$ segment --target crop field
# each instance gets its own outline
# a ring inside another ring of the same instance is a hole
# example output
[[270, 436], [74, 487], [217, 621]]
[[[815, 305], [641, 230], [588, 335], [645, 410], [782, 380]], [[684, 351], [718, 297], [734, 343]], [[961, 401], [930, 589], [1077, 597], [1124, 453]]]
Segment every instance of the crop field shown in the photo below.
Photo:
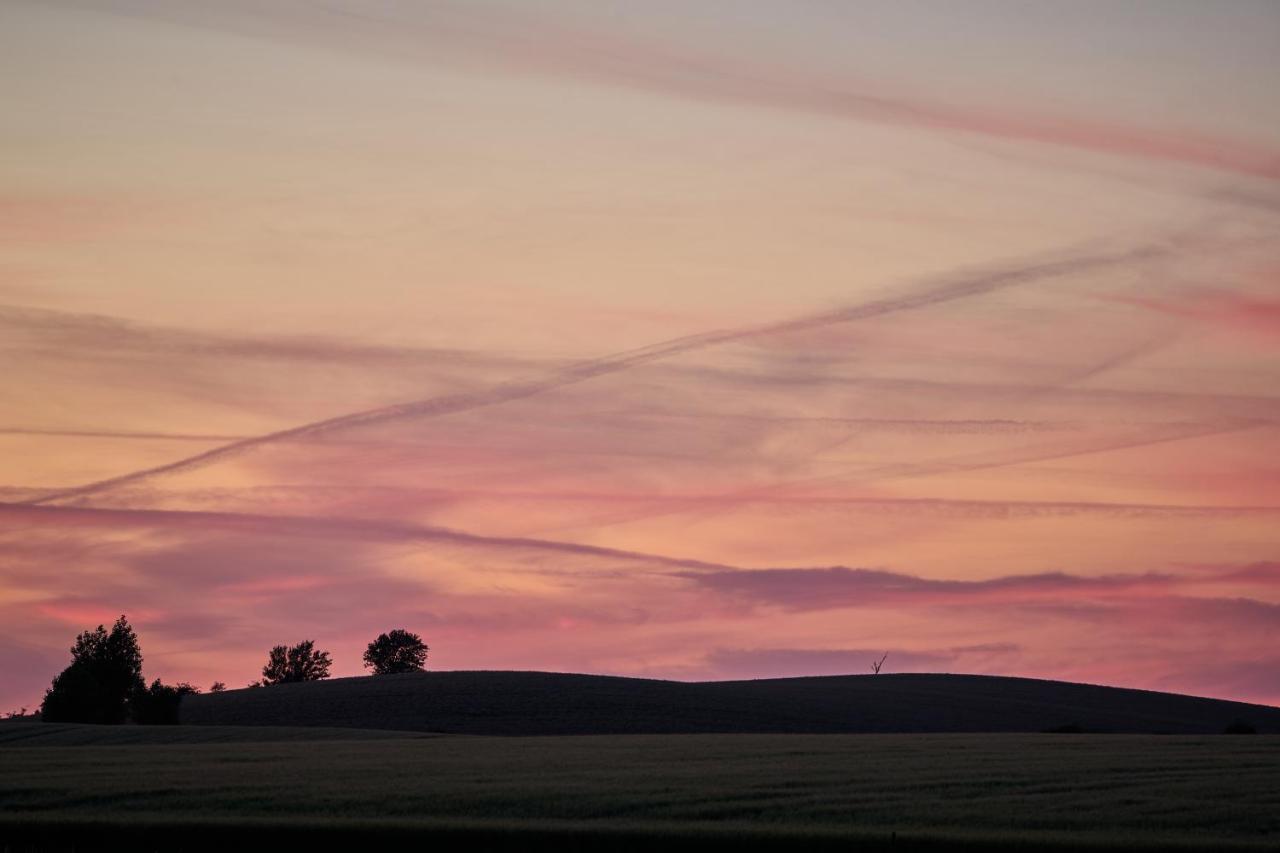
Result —
[[421, 843], [423, 849], [798, 849], [1059, 849], [1280, 849], [1280, 736], [1006, 735], [648, 735], [504, 738], [456, 736], [423, 737], [300, 729], [266, 738], [252, 727], [160, 729], [71, 727], [40, 737], [18, 734], [39, 725], [21, 725], [0, 732], [0, 835], [11, 850], [92, 849], [126, 841], [143, 849], [202, 849], [231, 845], [371, 844]]

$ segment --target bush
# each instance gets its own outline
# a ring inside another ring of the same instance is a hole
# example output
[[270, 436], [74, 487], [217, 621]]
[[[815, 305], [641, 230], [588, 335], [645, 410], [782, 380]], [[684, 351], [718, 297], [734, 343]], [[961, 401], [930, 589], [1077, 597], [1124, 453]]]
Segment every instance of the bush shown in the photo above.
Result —
[[133, 716], [135, 723], [147, 725], [176, 725], [179, 721], [179, 709], [183, 696], [199, 693], [198, 689], [185, 682], [181, 682], [175, 685], [165, 685], [157, 678], [148, 689], [142, 691], [134, 698]]
[[1243, 720], [1235, 720], [1226, 726], [1223, 731], [1224, 734], [1249, 734], [1247, 735], [1257, 734], [1257, 730], [1255, 726]]

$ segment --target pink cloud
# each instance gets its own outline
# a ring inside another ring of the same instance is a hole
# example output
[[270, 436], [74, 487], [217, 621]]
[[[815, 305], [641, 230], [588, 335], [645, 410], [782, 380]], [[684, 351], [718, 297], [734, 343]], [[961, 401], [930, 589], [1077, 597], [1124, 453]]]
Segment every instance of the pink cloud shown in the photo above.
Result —
[[[624, 32], [590, 28], [567, 21], [511, 9], [496, 12], [457, 5], [437, 10], [429, 24], [438, 34], [448, 33], [451, 48], [464, 58], [522, 70], [529, 69], [691, 99], [752, 106], [1051, 145], [1140, 159], [1181, 163], [1274, 180], [1280, 179], [1280, 151], [1266, 145], [1201, 133], [1152, 128], [1023, 110], [962, 106], [890, 92], [848, 77], [808, 72], [797, 67], [754, 63], [640, 40]], [[368, 15], [356, 25], [370, 32], [382, 32], [409, 22]]]
[[[0, 192], [0, 242], [13, 241], [48, 243], [76, 242], [100, 237], [138, 226], [142, 222], [159, 216], [156, 201], [137, 198], [70, 193], [21, 192], [9, 190]], [[172, 216], [173, 210], [166, 210], [163, 216]]]
[[1158, 574], [1087, 577], [1058, 573], [1008, 576], [985, 580], [935, 580], [881, 570], [836, 567], [817, 569], [808, 568], [716, 571], [683, 574], [689, 581], [714, 591], [761, 605], [794, 610], [809, 610], [911, 603], [912, 607], [967, 603], [1002, 604], [1118, 597], [1125, 598], [1166, 591], [1180, 583], [1174, 575]]
[[44, 503], [90, 496], [146, 480], [202, 468], [268, 444], [314, 437], [349, 429], [403, 420], [442, 417], [519, 401], [670, 358], [754, 338], [813, 329], [916, 310], [1004, 290], [1040, 280], [1138, 264], [1167, 255], [1174, 250], [1165, 240], [1118, 251], [1076, 250], [987, 270], [954, 274], [904, 295], [869, 301], [771, 323], [694, 334], [619, 353], [576, 362], [537, 378], [507, 381], [487, 387], [344, 414], [235, 441], [187, 457], [74, 487], [50, 492], [29, 503]]
[[435, 4], [428, 10], [385, 7], [340, 14], [341, 28], [334, 28], [333, 11], [291, 19], [276, 14], [237, 12], [215, 15], [193, 8], [146, 9], [148, 13], [289, 41], [318, 41], [347, 50], [368, 50], [410, 61], [449, 55], [465, 63], [562, 76], [689, 99], [741, 105], [1058, 146], [1134, 158], [1188, 164], [1273, 180], [1280, 179], [1280, 151], [1263, 144], [1204, 133], [1127, 125], [1123, 123], [1018, 110], [951, 104], [889, 91], [849, 76], [808, 71], [793, 65], [768, 64], [641, 39], [621, 30], [588, 26], [565, 17], [513, 8], [493, 9], [462, 3]]
[[1202, 289], [1170, 298], [1114, 296], [1110, 298], [1164, 314], [1193, 320], [1229, 333], [1242, 333], [1257, 341], [1275, 345], [1280, 344], [1280, 299], [1271, 298], [1222, 290]]

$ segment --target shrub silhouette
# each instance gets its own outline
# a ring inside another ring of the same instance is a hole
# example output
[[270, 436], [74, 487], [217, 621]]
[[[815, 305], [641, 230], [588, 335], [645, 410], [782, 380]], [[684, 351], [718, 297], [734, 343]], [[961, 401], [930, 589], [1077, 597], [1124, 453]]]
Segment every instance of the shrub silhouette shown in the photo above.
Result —
[[215, 693], [225, 692], [226, 688], [226, 684], [221, 681], [214, 681], [210, 687], [208, 692]]
[[1223, 731], [1224, 734], [1257, 734], [1257, 730], [1255, 726], [1243, 720], [1237, 719], [1226, 726]]
[[199, 693], [198, 689], [185, 682], [181, 682], [175, 685], [165, 685], [157, 677], [147, 689], [138, 693], [133, 700], [133, 718], [136, 723], [148, 725], [176, 725], [179, 721], [179, 708], [183, 696]]
[[329, 677], [329, 671], [331, 660], [327, 652], [314, 649], [314, 641], [306, 640], [293, 646], [277, 645], [270, 650], [268, 661], [262, 671], [263, 676], [262, 683], [267, 686], [277, 684], [321, 680]]
[[391, 674], [423, 671], [429, 648], [418, 635], [403, 629], [395, 629], [389, 632], [381, 634], [369, 644], [363, 656], [365, 668], [372, 668], [374, 675]]
[[123, 614], [116, 621], [109, 632], [100, 624], [96, 630], [81, 632], [71, 649], [72, 663], [54, 679], [44, 698], [41, 708], [41, 719], [48, 722], [70, 722], [120, 724], [128, 720], [132, 700], [144, 691], [145, 685], [141, 672], [142, 658], [136, 635]]

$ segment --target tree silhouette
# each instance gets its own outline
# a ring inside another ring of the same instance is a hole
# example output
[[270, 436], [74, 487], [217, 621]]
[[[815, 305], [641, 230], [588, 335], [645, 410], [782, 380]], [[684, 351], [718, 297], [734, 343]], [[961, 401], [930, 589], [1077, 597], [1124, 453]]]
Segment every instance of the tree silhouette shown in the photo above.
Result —
[[262, 671], [264, 685], [321, 680], [329, 677], [331, 662], [328, 652], [315, 650], [313, 640], [306, 640], [293, 646], [277, 645], [270, 650], [268, 661]]
[[141, 673], [142, 657], [136, 635], [123, 614], [116, 621], [109, 632], [100, 624], [96, 630], [81, 632], [71, 649], [72, 663], [61, 673], [55, 677], [44, 698], [41, 709], [41, 719], [50, 722], [74, 722], [120, 724], [128, 719], [132, 701], [146, 689]]
[[369, 644], [363, 656], [365, 668], [372, 668], [374, 675], [392, 674], [423, 671], [429, 648], [418, 635], [403, 629], [395, 629], [389, 632], [381, 634]]
[[212, 693], [218, 693], [223, 692], [227, 689], [225, 683], [221, 681], [214, 681], [208, 690]]
[[176, 725], [179, 721], [179, 708], [183, 696], [200, 693], [199, 689], [185, 682], [181, 682], [175, 685], [164, 685], [158, 677], [152, 683], [149, 688], [138, 693], [134, 698], [133, 716], [135, 723], [149, 725]]

